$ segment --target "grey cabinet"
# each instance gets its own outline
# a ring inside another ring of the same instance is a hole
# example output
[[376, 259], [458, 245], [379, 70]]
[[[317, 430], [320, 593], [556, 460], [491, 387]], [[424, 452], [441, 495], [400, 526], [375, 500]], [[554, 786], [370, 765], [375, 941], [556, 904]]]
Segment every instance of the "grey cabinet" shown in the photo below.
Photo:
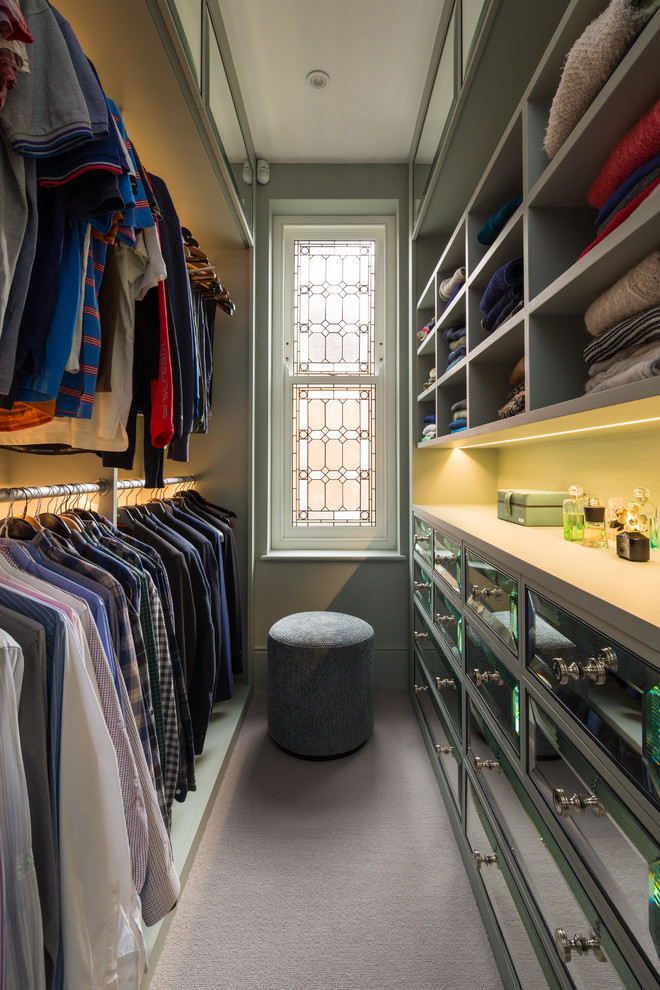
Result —
[[[646, 989], [660, 986], [660, 806], [657, 789], [660, 736], [660, 626], [649, 634], [647, 616], [623, 610], [615, 591], [610, 602], [596, 602], [582, 570], [593, 557], [566, 544], [567, 564], [564, 574], [542, 570], [549, 546], [557, 544], [553, 528], [532, 533], [498, 520], [493, 506], [491, 526], [470, 526], [471, 506], [456, 510], [416, 506], [414, 531], [451, 540], [452, 552], [465, 568], [461, 592], [454, 591], [420, 557], [427, 550], [418, 543], [414, 555], [433, 591], [431, 612], [414, 590], [413, 703], [507, 988]], [[482, 608], [483, 599], [474, 596], [475, 581], [482, 588], [503, 590], [494, 610]], [[660, 601], [660, 577], [653, 568], [646, 576]], [[627, 563], [603, 556], [603, 568], [625, 567]]]

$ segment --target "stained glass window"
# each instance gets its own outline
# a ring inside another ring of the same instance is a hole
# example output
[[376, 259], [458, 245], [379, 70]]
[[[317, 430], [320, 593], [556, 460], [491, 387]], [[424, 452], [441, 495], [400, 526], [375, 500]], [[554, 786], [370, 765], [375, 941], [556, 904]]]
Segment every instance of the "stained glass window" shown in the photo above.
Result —
[[294, 297], [293, 374], [330, 374], [375, 375], [375, 240], [301, 240], [294, 243]]
[[316, 387], [308, 385], [293, 385], [293, 526], [375, 525], [375, 385], [323, 385]]

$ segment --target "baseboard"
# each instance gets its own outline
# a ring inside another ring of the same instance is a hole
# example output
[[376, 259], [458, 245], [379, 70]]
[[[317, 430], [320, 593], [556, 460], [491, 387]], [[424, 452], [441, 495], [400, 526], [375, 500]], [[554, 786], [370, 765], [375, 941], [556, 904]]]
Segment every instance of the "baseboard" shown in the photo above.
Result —
[[[376, 649], [375, 654], [375, 684], [376, 690], [407, 690], [409, 686], [409, 652], [403, 649], [396, 650]], [[254, 650], [253, 659], [253, 683], [255, 690], [267, 690], [267, 653], [266, 649]]]

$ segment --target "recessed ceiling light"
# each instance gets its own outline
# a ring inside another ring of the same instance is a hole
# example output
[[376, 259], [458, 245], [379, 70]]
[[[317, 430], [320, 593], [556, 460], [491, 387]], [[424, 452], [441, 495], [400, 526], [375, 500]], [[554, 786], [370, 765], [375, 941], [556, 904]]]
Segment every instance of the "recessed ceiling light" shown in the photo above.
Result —
[[328, 73], [323, 70], [312, 70], [306, 77], [307, 81], [312, 88], [316, 90], [320, 90], [326, 87], [330, 82], [330, 77]]

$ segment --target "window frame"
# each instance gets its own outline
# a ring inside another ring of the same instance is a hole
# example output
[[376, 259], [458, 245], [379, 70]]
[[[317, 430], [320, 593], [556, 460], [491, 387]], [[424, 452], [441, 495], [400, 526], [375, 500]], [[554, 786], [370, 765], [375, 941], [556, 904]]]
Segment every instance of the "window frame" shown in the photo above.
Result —
[[[271, 283], [270, 386], [271, 425], [269, 450], [270, 480], [269, 547], [271, 552], [354, 552], [362, 555], [398, 551], [398, 494], [397, 475], [399, 454], [397, 400], [397, 249], [395, 216], [316, 217], [275, 215], [273, 219]], [[376, 490], [376, 525], [293, 525], [293, 435], [293, 385], [306, 383], [317, 386], [375, 384], [376, 417], [375, 436]], [[294, 240], [376, 240], [375, 375], [290, 375], [286, 355], [293, 352], [293, 270]]]

